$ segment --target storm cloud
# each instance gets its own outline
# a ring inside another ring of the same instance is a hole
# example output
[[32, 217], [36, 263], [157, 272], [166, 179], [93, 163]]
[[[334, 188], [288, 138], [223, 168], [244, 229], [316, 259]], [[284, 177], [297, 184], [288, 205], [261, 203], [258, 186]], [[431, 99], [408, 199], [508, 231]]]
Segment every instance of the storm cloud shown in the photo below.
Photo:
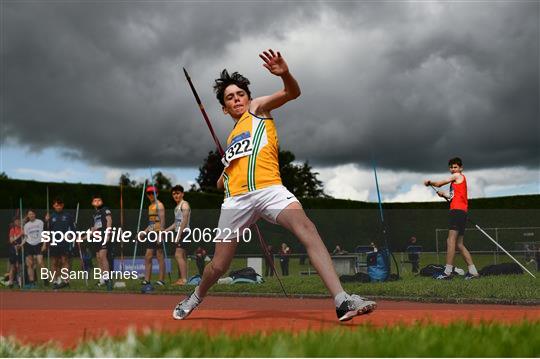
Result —
[[441, 162], [455, 155], [463, 156], [468, 167], [478, 169], [505, 166], [540, 167], [539, 78], [539, 2], [478, 2], [320, 3], [169, 2], [2, 2], [2, 87], [4, 143], [17, 143], [35, 151], [50, 147], [64, 148], [66, 154], [94, 165], [128, 168], [149, 166], [170, 167], [197, 166], [214, 146], [181, 71], [183, 65], [189, 70], [223, 143], [233, 122], [224, 116], [211, 90], [212, 81], [224, 67], [244, 73], [251, 81], [254, 97], [278, 90], [282, 84], [262, 67], [257, 52], [272, 47], [282, 51], [302, 89], [302, 97], [275, 111], [281, 147], [293, 151], [298, 158], [323, 167], [352, 163], [364, 166], [375, 156], [379, 165], [387, 169], [429, 171], [441, 168]]

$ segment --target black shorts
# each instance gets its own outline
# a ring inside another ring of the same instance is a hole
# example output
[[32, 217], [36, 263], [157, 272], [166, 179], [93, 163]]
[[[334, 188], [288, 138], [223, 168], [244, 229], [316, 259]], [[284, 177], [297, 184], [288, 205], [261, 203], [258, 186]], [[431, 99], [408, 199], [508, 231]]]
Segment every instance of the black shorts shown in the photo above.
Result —
[[110, 268], [114, 268], [112, 266], [112, 262], [111, 262], [114, 255], [113, 251], [113, 247], [109, 247], [107, 244], [105, 247], [96, 245], [95, 248], [95, 254], [96, 258], [101, 250], [106, 250], [106, 257], [109, 262]]
[[24, 247], [24, 251], [25, 257], [27, 256], [42, 255], [41, 249], [42, 247], [42, 243], [39, 243], [35, 245], [32, 245], [28, 243], [25, 243]]
[[[174, 248], [178, 248], [186, 250], [188, 250], [188, 246], [189, 242], [183, 241], [183, 237], [187, 236], [185, 235], [183, 236], [179, 236], [177, 242], [174, 242]], [[175, 241], [177, 238], [177, 233], [179, 232], [175, 232]]]
[[18, 254], [13, 246], [10, 246], [9, 251], [9, 262], [12, 266], [13, 265], [17, 263], [21, 264], [22, 263], [22, 259], [20, 251], [20, 248]]
[[[111, 234], [109, 234], [106, 239], [106, 230], [100, 230], [102, 231], [97, 231], [95, 232], [100, 232], [100, 238], [97, 237], [99, 236], [92, 237], [91, 248], [92, 248], [97, 252], [102, 249], [110, 249], [111, 243], [111, 241], [113, 238]], [[100, 239], [99, 241], [97, 240]]]
[[50, 256], [53, 257], [69, 256], [70, 250], [70, 243], [64, 241], [55, 245], [51, 245], [49, 246], [50, 250]]
[[161, 242], [155, 241], [146, 241], [141, 243], [143, 248], [145, 249], [145, 251], [150, 249], [151, 250], [155, 252], [158, 249], [163, 249], [163, 245]]
[[103, 249], [108, 249], [110, 244], [109, 242], [99, 241], [101, 242], [93, 242], [92, 245], [96, 253]]
[[449, 230], [453, 230], [458, 231], [458, 235], [462, 237], [465, 233], [465, 230], [467, 218], [467, 212], [462, 210], [452, 209], [449, 213]]

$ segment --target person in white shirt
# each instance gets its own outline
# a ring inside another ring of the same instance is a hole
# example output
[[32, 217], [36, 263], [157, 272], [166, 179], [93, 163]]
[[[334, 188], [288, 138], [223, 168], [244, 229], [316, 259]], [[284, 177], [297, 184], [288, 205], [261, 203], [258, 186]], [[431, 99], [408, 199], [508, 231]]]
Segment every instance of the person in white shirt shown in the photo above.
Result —
[[175, 237], [177, 239], [175, 246], [175, 258], [177, 262], [179, 270], [179, 279], [172, 285], [185, 285], [187, 282], [187, 244], [189, 243], [183, 241], [182, 238], [185, 229], [189, 229], [189, 225], [191, 210], [189, 203], [184, 200], [184, 188], [180, 185], [176, 185], [171, 190], [172, 196], [177, 205], [174, 210], [175, 220], [173, 224], [166, 229], [166, 231], [174, 230], [176, 234]]
[[46, 245], [41, 240], [41, 234], [44, 228], [44, 222], [36, 217], [36, 212], [30, 208], [27, 212], [27, 217], [28, 221], [24, 225], [24, 239], [23, 241], [24, 245], [25, 261], [27, 269], [29, 285], [34, 287], [36, 283], [35, 272], [36, 259], [39, 272], [43, 266], [44, 268], [43, 257], [43, 253], [46, 249]]

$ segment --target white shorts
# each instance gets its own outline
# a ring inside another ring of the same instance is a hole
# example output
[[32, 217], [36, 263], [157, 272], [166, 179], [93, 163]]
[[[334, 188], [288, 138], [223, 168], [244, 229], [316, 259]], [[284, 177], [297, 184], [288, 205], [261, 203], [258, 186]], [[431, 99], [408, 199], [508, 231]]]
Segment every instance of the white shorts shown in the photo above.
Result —
[[218, 226], [220, 230], [215, 239], [224, 239], [226, 232], [237, 231], [242, 232], [244, 229], [249, 227], [262, 217], [270, 223], [277, 224], [276, 220], [281, 211], [294, 202], [299, 202], [295, 196], [282, 185], [273, 185], [268, 187], [250, 192], [242, 195], [226, 198], [221, 207], [221, 211]]

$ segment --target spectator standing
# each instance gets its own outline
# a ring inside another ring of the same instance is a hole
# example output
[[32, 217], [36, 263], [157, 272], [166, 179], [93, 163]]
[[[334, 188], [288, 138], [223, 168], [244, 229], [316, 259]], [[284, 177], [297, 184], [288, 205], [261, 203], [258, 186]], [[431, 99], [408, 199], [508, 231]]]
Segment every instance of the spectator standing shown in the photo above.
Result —
[[204, 271], [205, 263], [205, 259], [207, 255], [206, 251], [203, 247], [199, 246], [196, 251], [195, 254], [196, 260], [196, 264], [198, 269], [199, 275], [200, 273], [201, 277]]
[[19, 218], [15, 218], [10, 226], [9, 231], [9, 266], [8, 287], [12, 288], [14, 283], [15, 277], [18, 276], [17, 282], [19, 287], [23, 286], [22, 285], [21, 280], [22, 280], [19, 274], [20, 268], [22, 264], [22, 260], [20, 252], [21, 251], [22, 243], [23, 231], [22, 231]]
[[287, 245], [286, 243], [282, 243], [281, 246], [280, 253], [279, 251], [281, 269], [283, 277], [284, 276], [288, 276], [289, 274], [289, 261], [290, 249]]
[[[52, 269], [56, 275], [53, 289], [59, 289], [69, 287], [69, 278], [62, 279], [59, 274], [62, 269], [69, 271], [70, 269], [70, 263], [69, 259], [70, 253], [70, 244], [65, 240], [55, 245], [50, 245], [50, 254], [52, 261]], [[64, 211], [64, 204], [63, 200], [59, 198], [55, 198], [52, 203], [54, 211], [52, 214], [47, 213], [45, 219], [48, 224], [49, 231], [56, 231], [65, 233], [69, 231], [75, 231], [76, 229], [73, 216], [71, 214]]]
[[336, 245], [335, 249], [333, 250], [332, 255], [344, 255], [348, 254], [348, 252], [342, 249], [340, 245]]
[[269, 255], [271, 261], [270, 263], [266, 257], [265, 260], [265, 276], [273, 276], [274, 274], [272, 269], [272, 265], [274, 265], [274, 256], [273, 258], [274, 253], [272, 245], [268, 245], [267, 247], [267, 251]]
[[408, 259], [411, 264], [412, 268], [412, 273], [414, 274], [418, 274], [419, 270], [419, 254], [417, 250], [412, 250], [411, 246], [417, 246], [416, 241], [417, 243], [417, 241], [416, 237], [412, 236], [409, 240], [409, 245], [407, 249], [408, 255]]
[[29, 288], [35, 288], [37, 280], [35, 271], [36, 269], [36, 261], [40, 271], [43, 266], [44, 268], [43, 257], [43, 253], [46, 247], [44, 243], [41, 242], [41, 234], [44, 228], [44, 222], [37, 218], [35, 211], [31, 209], [27, 211], [28, 222], [23, 226], [25, 236], [24, 240], [25, 258], [29, 282], [27, 284]]

